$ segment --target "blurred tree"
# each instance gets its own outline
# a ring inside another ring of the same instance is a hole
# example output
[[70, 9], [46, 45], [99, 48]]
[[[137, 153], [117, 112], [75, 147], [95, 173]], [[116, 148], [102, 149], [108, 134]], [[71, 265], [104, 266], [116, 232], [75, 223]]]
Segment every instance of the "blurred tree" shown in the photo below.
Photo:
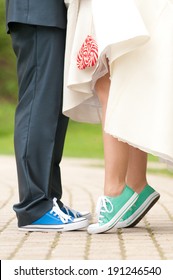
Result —
[[11, 40], [9, 34], [8, 36], [6, 32], [5, 17], [5, 2], [4, 0], [0, 0], [0, 101], [5, 100], [12, 101], [12, 102], [16, 101], [17, 97], [17, 88], [16, 67], [16, 63], [14, 54], [12, 50], [11, 44]]

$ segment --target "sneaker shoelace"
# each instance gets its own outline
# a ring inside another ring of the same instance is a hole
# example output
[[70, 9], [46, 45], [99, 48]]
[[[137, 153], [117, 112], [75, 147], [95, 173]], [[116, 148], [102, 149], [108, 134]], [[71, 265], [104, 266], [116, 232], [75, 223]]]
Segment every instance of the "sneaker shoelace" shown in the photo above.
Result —
[[71, 215], [70, 212], [71, 212], [74, 217], [74, 218], [78, 218], [81, 217], [80, 213], [76, 211], [75, 210], [70, 208], [70, 207], [63, 205], [63, 207], [65, 210], [67, 214], [67, 215]]
[[[96, 208], [96, 212], [98, 219], [98, 223], [100, 223], [100, 224], [104, 222], [103, 220], [105, 216], [105, 213], [112, 213], [113, 209], [113, 206], [111, 202], [107, 197], [103, 196], [101, 196], [98, 200]], [[109, 208], [108, 210], [108, 206], [110, 206]]]
[[57, 198], [53, 198], [53, 206], [51, 211], [49, 212], [55, 216], [58, 216], [63, 223], [67, 223], [69, 220], [72, 221], [72, 217], [71, 216], [66, 214], [62, 211], [61, 210], [59, 207], [59, 205], [57, 203]]

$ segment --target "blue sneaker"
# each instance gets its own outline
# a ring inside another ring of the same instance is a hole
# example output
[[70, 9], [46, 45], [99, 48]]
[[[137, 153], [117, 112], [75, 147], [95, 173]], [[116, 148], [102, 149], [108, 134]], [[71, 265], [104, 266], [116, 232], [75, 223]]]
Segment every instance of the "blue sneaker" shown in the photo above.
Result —
[[56, 197], [53, 200], [53, 208], [37, 220], [30, 225], [19, 227], [19, 230], [28, 231], [40, 231], [44, 232], [53, 231], [59, 231], [57, 232], [76, 230], [81, 229], [87, 227], [89, 223], [87, 219], [83, 217], [79, 217], [75, 218], [69, 215], [64, 213], [59, 207], [56, 201]]
[[62, 209], [61, 207], [61, 212], [62, 210], [65, 214], [69, 215], [74, 218], [81, 218], [83, 217], [89, 220], [91, 220], [92, 216], [90, 212], [85, 211], [81, 211], [79, 212], [69, 207], [70, 206], [63, 205]]

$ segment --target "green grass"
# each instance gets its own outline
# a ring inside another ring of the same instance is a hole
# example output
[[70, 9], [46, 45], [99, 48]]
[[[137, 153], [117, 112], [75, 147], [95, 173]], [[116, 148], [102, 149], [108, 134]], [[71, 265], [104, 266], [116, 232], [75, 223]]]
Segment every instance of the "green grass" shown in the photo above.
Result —
[[4, 102], [1, 101], [0, 106], [0, 154], [12, 154], [14, 153], [13, 140], [14, 122], [14, 116], [15, 108], [15, 104], [8, 103]]
[[69, 157], [99, 158], [103, 158], [103, 148], [101, 131], [101, 127], [100, 125], [88, 124], [78, 123], [71, 121], [70, 120], [69, 125], [67, 132], [64, 151], [64, 156]]
[[148, 173], [152, 174], [165, 176], [169, 177], [173, 177], [173, 170], [166, 169], [162, 169], [158, 168], [159, 169], [153, 168], [148, 168], [147, 171]]
[[[67, 157], [91, 158], [95, 158], [102, 159], [103, 157], [103, 147], [102, 138], [101, 125], [87, 124], [79, 123], [71, 121], [70, 120], [68, 128], [67, 133], [64, 150], [64, 156]], [[4, 102], [3, 103], [1, 99], [0, 104], [0, 154], [13, 154], [14, 152], [13, 141], [14, 119], [15, 108], [15, 104]], [[151, 155], [149, 155], [149, 161], [158, 161], [158, 158]]]
[[14, 153], [13, 138], [13, 134], [11, 135], [7, 135], [4, 137], [0, 138], [0, 154], [3, 155], [13, 155]]

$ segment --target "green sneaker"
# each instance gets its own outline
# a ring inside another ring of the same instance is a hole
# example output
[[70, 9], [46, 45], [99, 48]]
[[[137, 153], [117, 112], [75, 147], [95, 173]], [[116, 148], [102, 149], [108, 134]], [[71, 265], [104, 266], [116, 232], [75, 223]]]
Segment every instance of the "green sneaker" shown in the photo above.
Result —
[[89, 234], [93, 234], [105, 232], [109, 230], [115, 226], [115, 225], [128, 210], [135, 202], [138, 198], [138, 194], [133, 191], [132, 189], [127, 186], [126, 186], [123, 191], [119, 196], [113, 197], [104, 196], [100, 197], [97, 203], [97, 207], [96, 210], [98, 217], [98, 223], [94, 224], [91, 224], [87, 229]]
[[139, 195], [139, 196], [135, 203], [125, 214], [122, 218], [115, 226], [116, 228], [133, 227], [137, 224], [139, 223], [139, 222], [151, 208], [158, 200], [160, 198], [160, 194], [154, 190], [151, 186], [147, 185], [145, 187]]

